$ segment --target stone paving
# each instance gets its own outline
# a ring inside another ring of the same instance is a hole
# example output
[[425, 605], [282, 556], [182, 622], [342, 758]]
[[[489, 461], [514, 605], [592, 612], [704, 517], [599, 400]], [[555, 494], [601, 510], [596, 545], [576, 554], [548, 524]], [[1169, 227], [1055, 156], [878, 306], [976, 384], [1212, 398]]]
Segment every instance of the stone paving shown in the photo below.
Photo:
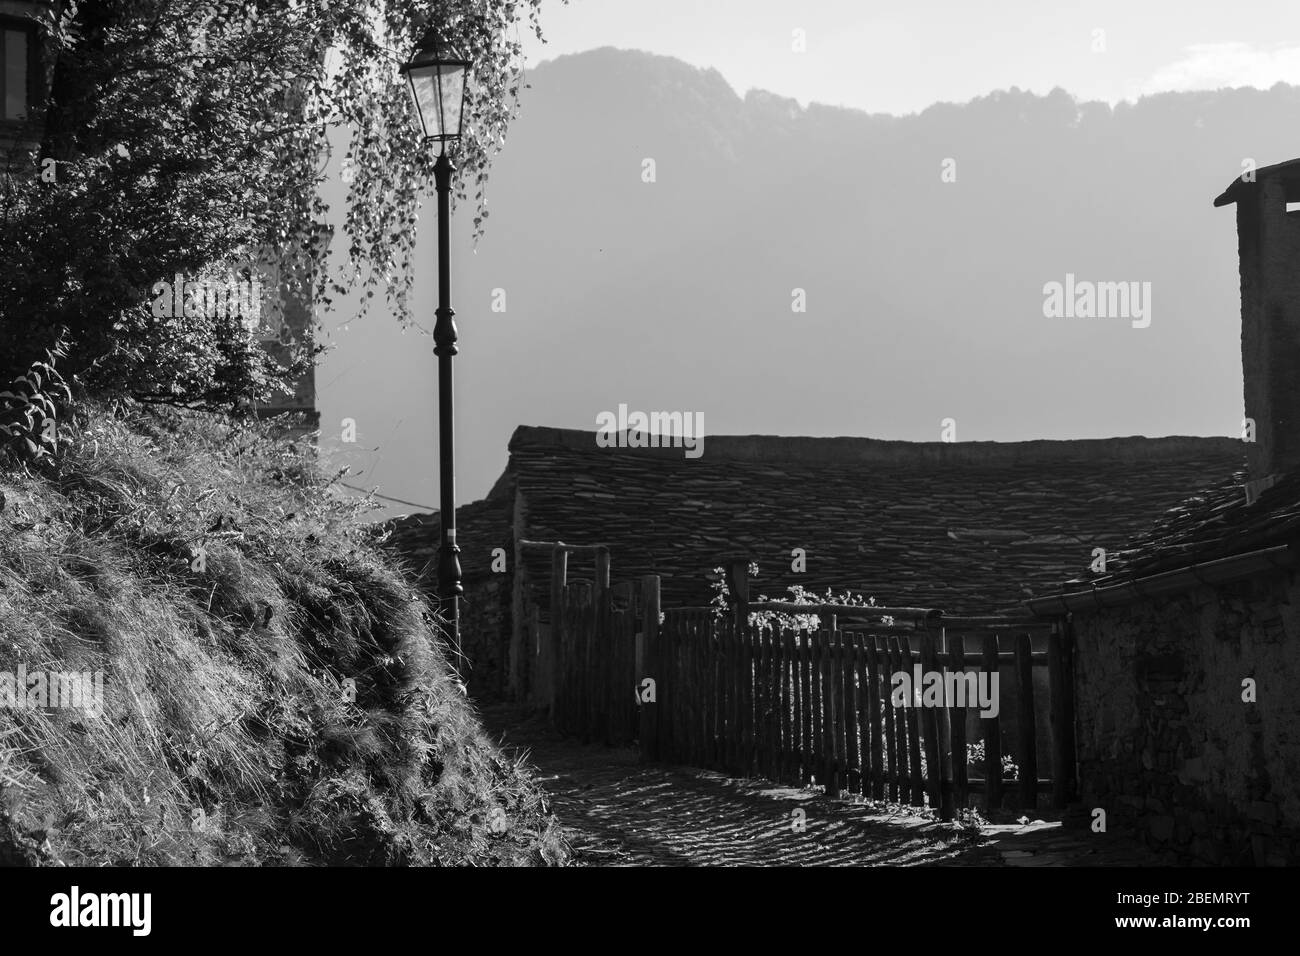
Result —
[[1086, 828], [1064, 827], [1058, 818], [986, 823], [978, 832], [938, 821], [911, 808], [846, 799], [829, 800], [817, 790], [787, 787], [679, 766], [643, 765], [634, 749], [586, 745], [557, 736], [538, 721], [505, 708], [485, 709], [484, 725], [500, 736], [505, 749], [525, 751], [575, 851], [575, 862], [587, 865], [718, 866], [889, 865], [912, 866], [1158, 866], [1162, 862], [1144, 848], [1109, 834], [1094, 834]]

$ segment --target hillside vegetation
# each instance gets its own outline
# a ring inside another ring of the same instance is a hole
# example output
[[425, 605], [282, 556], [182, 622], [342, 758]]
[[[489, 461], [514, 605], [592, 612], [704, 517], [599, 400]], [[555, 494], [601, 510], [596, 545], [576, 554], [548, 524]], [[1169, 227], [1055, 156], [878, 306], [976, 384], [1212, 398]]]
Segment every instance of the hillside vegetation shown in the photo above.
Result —
[[[408, 581], [369, 541], [357, 507], [336, 500], [307, 450], [222, 418], [125, 406], [77, 408], [67, 430], [72, 440], [58, 461], [24, 465], [0, 460], [0, 864], [560, 864], [569, 856], [541, 793], [523, 769], [488, 741], [443, 648], [436, 618]], [[7, 698], [20, 671], [103, 673], [102, 713], [95, 707], [33, 707], [20, 688]]]

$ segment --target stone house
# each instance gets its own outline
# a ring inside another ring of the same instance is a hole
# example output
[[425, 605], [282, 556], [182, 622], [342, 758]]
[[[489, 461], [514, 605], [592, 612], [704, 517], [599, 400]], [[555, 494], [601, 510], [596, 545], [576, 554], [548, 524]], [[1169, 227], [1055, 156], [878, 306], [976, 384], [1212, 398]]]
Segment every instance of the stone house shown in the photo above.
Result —
[[1257, 170], [1254, 182], [1235, 180], [1214, 205], [1235, 205], [1239, 243], [1247, 471], [1201, 488], [1110, 559], [1105, 574], [1074, 579], [1056, 594], [1028, 602], [1037, 614], [1068, 614], [1075, 641], [1076, 742], [1081, 794], [1086, 807], [1105, 809], [1110, 828], [1123, 828], [1183, 862], [1262, 865], [1300, 863], [1300, 645], [1300, 582], [1295, 575], [1300, 544], [1300, 193], [1300, 159]]
[[[461, 605], [461, 639], [467, 683], [475, 694], [529, 697], [537, 632], [549, 622], [551, 559], [545, 548], [525, 547], [525, 541], [608, 546], [614, 583], [653, 573], [661, 576], [663, 608], [705, 605], [714, 596], [715, 569], [727, 556], [748, 555], [760, 568], [750, 594], [780, 599], [793, 584], [818, 592], [850, 590], [872, 596], [881, 604], [936, 607], [950, 614], [1024, 613], [1023, 600], [1088, 567], [1095, 547], [1118, 547], [1156, 512], [1169, 508], [1190, 488], [1221, 481], [1241, 469], [1242, 443], [1228, 438], [1124, 438], [1072, 441], [921, 443], [854, 438], [709, 436], [702, 457], [688, 459], [681, 448], [598, 447], [595, 432], [520, 426], [509, 443], [509, 464], [485, 499], [457, 509], [457, 528], [466, 593]], [[391, 542], [433, 595], [438, 515], [405, 516], [387, 524]], [[569, 557], [568, 579], [594, 578], [594, 557], [577, 551]]]

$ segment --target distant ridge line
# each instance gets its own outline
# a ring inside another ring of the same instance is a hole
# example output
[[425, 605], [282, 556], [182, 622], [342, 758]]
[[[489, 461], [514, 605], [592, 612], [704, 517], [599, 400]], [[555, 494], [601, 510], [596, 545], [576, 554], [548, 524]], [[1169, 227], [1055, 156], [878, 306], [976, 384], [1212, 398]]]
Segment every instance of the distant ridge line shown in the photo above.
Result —
[[[718, 460], [761, 462], [805, 461], [838, 464], [866, 463], [911, 465], [926, 464], [1015, 465], [1070, 460], [1139, 461], [1189, 459], [1244, 457], [1241, 440], [1228, 437], [1173, 436], [1154, 438], [1135, 436], [1094, 439], [1041, 439], [1013, 442], [915, 442], [848, 436], [828, 437], [752, 435], [709, 435], [706, 431], [701, 461]], [[510, 451], [546, 447], [599, 454], [636, 455], [661, 458], [683, 458], [681, 447], [638, 448], [628, 447], [599, 448], [596, 443], [596, 431], [523, 425], [517, 427], [509, 443]]]

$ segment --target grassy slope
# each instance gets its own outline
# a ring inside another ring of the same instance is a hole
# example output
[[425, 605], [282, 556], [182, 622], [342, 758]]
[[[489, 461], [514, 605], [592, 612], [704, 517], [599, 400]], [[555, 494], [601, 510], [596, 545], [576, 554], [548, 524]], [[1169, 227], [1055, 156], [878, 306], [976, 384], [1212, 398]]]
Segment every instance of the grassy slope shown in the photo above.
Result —
[[[561, 863], [568, 853], [537, 786], [486, 738], [437, 638], [436, 620], [412, 587], [367, 541], [356, 512], [329, 495], [310, 458], [223, 421], [195, 416], [83, 408], [77, 414], [76, 439], [56, 472], [0, 463], [0, 669], [104, 671], [104, 715], [69, 709], [0, 708], [0, 863], [170, 864], [349, 863], [424, 864]], [[192, 566], [199, 546], [206, 550], [206, 569]], [[346, 678], [355, 680], [355, 702], [343, 688]]]

